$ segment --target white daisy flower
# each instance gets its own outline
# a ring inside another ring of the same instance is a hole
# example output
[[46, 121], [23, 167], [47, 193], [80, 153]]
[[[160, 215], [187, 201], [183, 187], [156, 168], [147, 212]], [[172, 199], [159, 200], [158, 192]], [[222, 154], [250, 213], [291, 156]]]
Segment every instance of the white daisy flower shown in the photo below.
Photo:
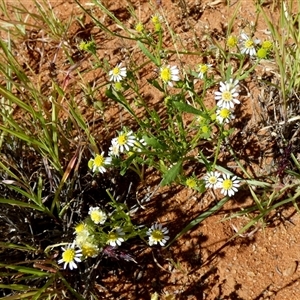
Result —
[[90, 207], [89, 210], [89, 214], [92, 221], [96, 224], [104, 224], [107, 218], [107, 216], [105, 212], [103, 211], [98, 207]]
[[166, 228], [163, 228], [161, 224], [155, 223], [157, 224], [152, 225], [150, 229], [147, 231], [147, 235], [149, 235], [149, 244], [150, 246], [155, 245], [159, 243], [161, 246], [165, 246], [166, 242], [168, 241], [170, 237], [166, 235], [170, 231]]
[[122, 80], [127, 76], [127, 72], [126, 67], [121, 67], [122, 65], [122, 63], [119, 63], [119, 64], [110, 71], [109, 70], [110, 81], [116, 82], [120, 82]]
[[217, 118], [216, 116], [217, 121], [221, 124], [225, 123], [229, 123], [230, 121], [230, 120], [234, 119], [234, 114], [233, 116], [232, 111], [227, 108], [223, 107], [224, 108], [219, 108], [216, 112]]
[[205, 75], [211, 67], [213, 65], [209, 64], [199, 64], [198, 67], [198, 78], [203, 79]]
[[230, 175], [226, 174], [223, 174], [223, 177], [218, 179], [219, 183], [219, 188], [221, 188], [221, 193], [226, 196], [228, 195], [230, 197], [234, 195], [238, 190], [237, 188], [238, 188], [240, 184], [240, 180], [235, 176], [234, 175], [231, 179]]
[[120, 246], [123, 241], [124, 243], [124, 238], [122, 236], [126, 235], [125, 234], [121, 228], [117, 228], [116, 230], [109, 233], [108, 236], [107, 244], [109, 244], [111, 246], [116, 247], [117, 245]]
[[106, 166], [109, 166], [112, 162], [112, 158], [110, 157], [104, 157], [104, 152], [100, 153], [102, 154], [96, 154], [96, 155], [94, 159], [90, 159], [88, 163], [89, 168], [93, 171], [91, 172], [98, 172], [102, 173], [102, 174], [106, 172]]
[[206, 174], [204, 178], [205, 183], [205, 187], [208, 188], [212, 188], [214, 189], [219, 188], [219, 177], [222, 175], [219, 172], [215, 171], [211, 171]]
[[168, 65], [168, 66], [164, 67], [166, 66], [160, 68], [160, 77], [163, 82], [167, 84], [171, 87], [173, 87], [173, 85], [172, 81], [178, 81], [180, 80], [179, 75], [179, 70], [176, 66], [172, 66], [172, 67]]
[[66, 248], [61, 248], [63, 251], [62, 257], [58, 262], [58, 264], [64, 263], [64, 269], [66, 269], [69, 265], [70, 270], [76, 269], [77, 267], [76, 263], [81, 261], [82, 254], [80, 249], [76, 250], [75, 249], [75, 242], [68, 244]]
[[224, 108], [231, 109], [234, 107], [234, 104], [238, 104], [241, 102], [236, 98], [239, 96], [238, 89], [238, 82], [236, 79], [235, 81], [231, 80], [228, 82], [220, 82], [220, 87], [219, 91], [215, 92], [215, 98], [217, 101], [217, 106]]
[[241, 36], [241, 41], [240, 39], [241, 47], [241, 53], [243, 54], [247, 54], [251, 56], [255, 56], [256, 54], [256, 52], [255, 45], [259, 43], [259, 40], [256, 39], [254, 40], [248, 37], [248, 35], [244, 33], [242, 33]]
[[109, 147], [109, 151], [108, 155], [111, 156], [119, 157], [120, 153], [120, 149], [118, 144], [116, 142], [112, 142], [111, 146]]
[[127, 151], [128, 151], [135, 145], [136, 141], [136, 137], [132, 134], [133, 132], [131, 131], [127, 133], [125, 132], [121, 132], [117, 138], [112, 139], [112, 149], [113, 147], [115, 152], [116, 152], [116, 148], [117, 146], [120, 153]]

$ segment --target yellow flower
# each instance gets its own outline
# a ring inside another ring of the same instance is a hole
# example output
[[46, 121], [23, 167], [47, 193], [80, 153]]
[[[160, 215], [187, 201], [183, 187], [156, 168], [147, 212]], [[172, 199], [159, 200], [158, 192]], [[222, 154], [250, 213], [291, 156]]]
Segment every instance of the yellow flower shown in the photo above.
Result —
[[232, 35], [230, 35], [227, 39], [227, 46], [230, 48], [236, 47], [238, 42], [238, 41], [237, 37], [236, 37]]
[[172, 87], [173, 85], [174, 84], [170, 81], [178, 81], [180, 80], [179, 75], [179, 69], [175, 66], [167, 66], [165, 67], [161, 67], [160, 72], [160, 77], [163, 82], [168, 84], [168, 85]]
[[64, 263], [64, 270], [69, 265], [70, 270], [76, 269], [77, 267], [76, 262], [81, 262], [81, 259], [82, 253], [81, 249], [75, 250], [75, 243], [73, 242], [72, 244], [68, 244], [66, 248], [64, 248], [62, 247], [63, 252], [62, 257], [58, 262], [59, 264]]
[[144, 29], [144, 27], [142, 23], [140, 22], [138, 23], [137, 24], [135, 28], [136, 31], [140, 33], [142, 33]]
[[92, 221], [96, 224], [104, 224], [107, 218], [107, 217], [106, 213], [102, 211], [99, 207], [90, 207], [89, 210], [89, 214]]
[[86, 226], [85, 223], [80, 223], [76, 225], [75, 228], [75, 232], [76, 234], [81, 233], [85, 230]]
[[263, 59], [267, 57], [267, 50], [264, 48], [260, 48], [257, 52], [257, 57], [261, 59]]
[[262, 43], [262, 48], [266, 50], [270, 50], [273, 46], [273, 43], [271, 41], [267, 40]]
[[197, 181], [193, 178], [191, 177], [186, 180], [186, 184], [189, 188], [194, 189], [197, 187]]
[[98, 255], [99, 251], [99, 250], [98, 246], [94, 244], [89, 242], [86, 242], [81, 245], [81, 248], [83, 256], [88, 257], [94, 257]]

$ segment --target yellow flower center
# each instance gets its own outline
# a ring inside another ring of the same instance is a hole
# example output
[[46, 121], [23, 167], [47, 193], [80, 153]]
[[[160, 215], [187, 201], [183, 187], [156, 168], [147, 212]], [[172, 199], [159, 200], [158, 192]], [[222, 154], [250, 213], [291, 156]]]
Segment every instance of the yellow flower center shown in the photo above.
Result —
[[116, 82], [115, 84], [114, 82], [114, 87], [116, 91], [121, 91], [122, 89], [122, 83], [120, 82]]
[[165, 67], [166, 68], [161, 69], [160, 75], [161, 79], [165, 82], [167, 82], [171, 80], [172, 76], [171, 72], [169, 68]]
[[126, 144], [127, 140], [128, 140], [126, 134], [123, 134], [121, 135], [117, 138], [118, 142], [119, 145], [123, 145]]
[[237, 44], [237, 38], [234, 36], [229, 36], [227, 40], [227, 46], [231, 48], [235, 47]]
[[153, 240], [157, 241], [161, 241], [163, 239], [164, 235], [161, 230], [154, 230], [153, 232], [152, 230], [151, 236]]
[[85, 230], [85, 224], [83, 223], [78, 223], [80, 224], [76, 225], [75, 230], [76, 233], [80, 233], [83, 232], [84, 228]]
[[222, 183], [222, 187], [226, 190], [230, 190], [233, 186], [232, 180], [230, 179], [225, 179]]
[[157, 23], [161, 22], [159, 21], [159, 17], [156, 15], [154, 15], [151, 20], [154, 24]]
[[144, 27], [142, 23], [138, 23], [135, 28], [137, 32], [142, 32], [144, 29]]
[[86, 257], [92, 257], [96, 255], [97, 255], [98, 251], [98, 250], [97, 246], [90, 244], [92, 245], [85, 244], [87, 245], [82, 245], [81, 250], [82, 248], [82, 254]]
[[75, 253], [76, 254], [74, 249], [70, 248], [71, 249], [66, 249], [62, 255], [62, 258], [64, 262], [69, 263], [73, 261], [75, 257]]
[[231, 101], [233, 97], [232, 98], [232, 93], [229, 91], [224, 91], [222, 94], [222, 99], [225, 101]]
[[273, 45], [272, 42], [267, 40], [268, 41], [264, 41], [262, 44], [262, 48], [268, 50], [270, 50], [271, 49]]
[[94, 160], [94, 164], [96, 167], [100, 167], [104, 165], [104, 161], [105, 161], [104, 157], [101, 155], [97, 154]]
[[203, 74], [205, 74], [208, 70], [208, 66], [206, 65], [204, 65], [200, 64], [199, 67], [199, 72]]
[[257, 57], [261, 59], [262, 59], [266, 58], [267, 54], [267, 50], [264, 48], [260, 48], [257, 52]]
[[197, 185], [197, 184], [195, 180], [196, 179], [190, 178], [186, 180], [186, 185], [191, 188], [195, 188]]
[[249, 48], [247, 49], [252, 48], [254, 47], [254, 42], [251, 40], [247, 40], [245, 43], [245, 48]]
[[117, 76], [118, 75], [120, 74], [120, 68], [119, 67], [115, 67], [112, 71], [113, 75]]
[[230, 115], [230, 110], [226, 108], [222, 108], [220, 111], [220, 116], [224, 119], [228, 118]]
[[210, 128], [207, 126], [205, 125], [201, 127], [202, 132], [204, 133], [208, 133]]
[[117, 234], [112, 232], [113, 233], [109, 233], [108, 236], [108, 240], [112, 241], [116, 241], [118, 237]]
[[95, 223], [99, 223], [103, 220], [103, 216], [100, 211], [96, 210], [95, 210], [91, 212], [90, 215], [91, 220]]
[[214, 184], [218, 183], [217, 182], [217, 177], [213, 176], [212, 176], [208, 179], [209, 183]]

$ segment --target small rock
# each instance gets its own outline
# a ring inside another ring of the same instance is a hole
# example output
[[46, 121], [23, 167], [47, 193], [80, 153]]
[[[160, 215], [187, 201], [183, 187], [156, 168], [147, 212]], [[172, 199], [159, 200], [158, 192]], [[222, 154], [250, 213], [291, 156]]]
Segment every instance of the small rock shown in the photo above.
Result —
[[255, 273], [250, 271], [251, 272], [247, 272], [247, 275], [250, 277], [255, 277]]
[[296, 272], [298, 265], [299, 264], [295, 261], [291, 263], [289, 267], [284, 270], [283, 269], [282, 275], [288, 277], [286, 276], [291, 276]]

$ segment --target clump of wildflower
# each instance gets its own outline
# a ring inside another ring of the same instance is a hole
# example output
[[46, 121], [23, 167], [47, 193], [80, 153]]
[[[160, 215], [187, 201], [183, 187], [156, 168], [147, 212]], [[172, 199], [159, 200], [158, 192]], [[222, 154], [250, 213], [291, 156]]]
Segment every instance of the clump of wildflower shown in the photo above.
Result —
[[163, 82], [167, 84], [171, 87], [173, 87], [173, 85], [172, 81], [178, 81], [180, 80], [179, 75], [179, 70], [176, 66], [172, 66], [172, 67], [168, 65], [169, 66], [164, 66], [160, 68], [160, 77]]
[[112, 161], [111, 157], [104, 157], [104, 152], [100, 153], [102, 154], [96, 154], [95, 158], [94, 159], [90, 159], [88, 163], [88, 167], [93, 171], [91, 172], [98, 172], [102, 173], [102, 174], [106, 172], [106, 167], [110, 165], [111, 165]]
[[111, 246], [116, 247], [117, 245], [120, 246], [123, 241], [124, 243], [124, 239], [123, 237], [125, 234], [121, 228], [118, 228], [114, 231], [110, 231], [112, 232], [108, 233], [107, 245], [108, 243]]
[[85, 41], [81, 41], [81, 43], [79, 45], [79, 49], [83, 51], [89, 52], [93, 54], [96, 54], [96, 46], [95, 41], [92, 40], [87, 42]]
[[122, 152], [128, 151], [135, 145], [136, 141], [136, 137], [134, 136], [132, 131], [128, 131], [130, 132], [121, 132], [118, 137], [112, 139], [111, 143], [112, 145], [110, 149], [113, 150], [114, 153], [117, 153], [117, 148], [119, 152], [120, 153], [124, 153]]
[[198, 78], [203, 79], [206, 75], [208, 71], [211, 67], [213, 65], [209, 64], [199, 64], [198, 67]]
[[92, 221], [96, 224], [104, 224], [107, 218], [107, 216], [105, 212], [103, 211], [98, 207], [90, 207], [89, 210], [89, 214]]
[[227, 174], [223, 174], [223, 176], [222, 177], [218, 179], [219, 184], [219, 188], [221, 188], [221, 193], [226, 196], [228, 195], [230, 197], [234, 195], [238, 190], [237, 188], [238, 188], [240, 184], [240, 180], [235, 176], [231, 177]]
[[168, 241], [170, 237], [168, 236], [167, 235], [169, 231], [167, 228], [163, 228], [161, 224], [155, 223], [157, 224], [152, 225], [151, 227], [147, 232], [148, 237], [149, 235], [149, 244], [150, 246], [155, 245], [159, 243], [161, 246], [165, 246], [166, 242]]
[[63, 252], [62, 254], [62, 258], [58, 261], [58, 264], [64, 263], [64, 264], [63, 268], [66, 269], [69, 265], [70, 270], [76, 269], [77, 267], [76, 263], [81, 262], [82, 252], [82, 250], [81, 249], [75, 250], [75, 242], [68, 244], [66, 248], [61, 248]]
[[256, 52], [255, 45], [259, 43], [259, 40], [254, 40], [248, 37], [248, 35], [244, 33], [242, 33], [241, 36], [241, 53], [243, 54], [247, 54], [251, 56], [257, 55], [256, 54]]
[[215, 171], [211, 171], [206, 174], [204, 178], [205, 183], [205, 187], [207, 188], [211, 188], [215, 189], [219, 187], [219, 177], [222, 175], [219, 172]]
[[119, 82], [125, 78], [126, 78], [127, 74], [127, 72], [126, 67], [122, 67], [122, 63], [119, 63], [119, 64], [110, 71], [109, 70], [110, 81], [117, 82]]
[[226, 43], [229, 48], [233, 48], [237, 46], [238, 42], [238, 40], [236, 36], [232, 35], [231, 35], [227, 38], [227, 42]]
[[221, 108], [219, 108], [216, 113], [216, 120], [221, 124], [225, 123], [229, 123], [233, 118], [234, 120], [234, 115], [233, 115], [231, 110], [227, 108], [223, 107]]
[[144, 25], [140, 22], [139, 21], [135, 27], [135, 30], [140, 33], [142, 33], [144, 30]]
[[234, 107], [234, 104], [238, 104], [241, 102], [236, 98], [239, 96], [238, 89], [238, 81], [236, 80], [232, 80], [232, 79], [228, 82], [220, 82], [220, 87], [219, 91], [215, 92], [215, 98], [217, 101], [217, 106], [224, 108], [231, 109]]

